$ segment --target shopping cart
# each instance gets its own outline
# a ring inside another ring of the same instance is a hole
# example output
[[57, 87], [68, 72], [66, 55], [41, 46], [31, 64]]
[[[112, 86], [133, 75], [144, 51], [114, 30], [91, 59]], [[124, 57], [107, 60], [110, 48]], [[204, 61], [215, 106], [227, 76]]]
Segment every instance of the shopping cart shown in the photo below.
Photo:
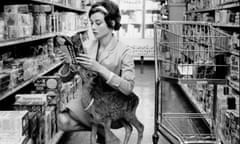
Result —
[[[159, 139], [159, 133], [166, 136], [171, 143], [190, 144], [208, 144], [217, 143], [216, 127], [217, 129], [216, 120], [217, 85], [226, 83], [225, 77], [228, 67], [225, 59], [229, 49], [229, 43], [230, 35], [227, 34], [212, 27], [211, 24], [204, 22], [176, 21], [162, 21], [154, 23], [154, 42], [155, 64], [155, 128], [153, 136], [153, 143], [157, 144]], [[173, 84], [178, 84], [186, 86], [197, 85], [195, 84], [202, 83], [208, 85], [212, 85], [213, 94], [208, 99], [210, 103], [206, 111], [200, 109], [198, 113], [176, 113], [168, 112], [163, 110], [164, 104], [166, 104], [164, 100], [167, 94], [167, 88], [165, 87], [168, 83]], [[207, 131], [203, 130], [198, 126], [195, 125], [200, 122], [204, 122], [208, 129]]]

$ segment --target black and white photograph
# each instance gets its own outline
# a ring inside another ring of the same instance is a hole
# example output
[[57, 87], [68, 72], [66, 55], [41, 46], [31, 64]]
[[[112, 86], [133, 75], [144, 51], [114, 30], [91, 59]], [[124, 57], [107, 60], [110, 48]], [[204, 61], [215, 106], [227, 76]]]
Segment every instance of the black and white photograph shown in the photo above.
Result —
[[0, 144], [240, 144], [240, 18], [240, 0], [0, 0]]

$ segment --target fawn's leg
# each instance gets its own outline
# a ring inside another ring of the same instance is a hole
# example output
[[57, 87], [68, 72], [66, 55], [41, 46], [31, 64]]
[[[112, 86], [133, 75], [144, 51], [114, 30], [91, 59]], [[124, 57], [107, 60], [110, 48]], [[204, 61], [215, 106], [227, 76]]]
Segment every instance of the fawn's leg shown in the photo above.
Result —
[[130, 123], [137, 129], [138, 133], [138, 139], [137, 144], [141, 144], [141, 143], [143, 136], [144, 126], [137, 118], [135, 114], [131, 116], [133, 117], [130, 119], [129, 118], [129, 123]]
[[96, 140], [97, 132], [97, 125], [96, 124], [92, 124], [92, 128], [91, 135], [90, 144], [97, 144]]
[[106, 120], [106, 121], [104, 125], [105, 134], [106, 144], [119, 144], [122, 142], [112, 133], [111, 128], [111, 124], [112, 120], [110, 119]]
[[130, 125], [127, 121], [123, 120], [122, 123], [125, 129], [125, 136], [123, 144], [128, 144], [130, 137], [132, 133], [133, 127], [132, 129], [131, 123]]

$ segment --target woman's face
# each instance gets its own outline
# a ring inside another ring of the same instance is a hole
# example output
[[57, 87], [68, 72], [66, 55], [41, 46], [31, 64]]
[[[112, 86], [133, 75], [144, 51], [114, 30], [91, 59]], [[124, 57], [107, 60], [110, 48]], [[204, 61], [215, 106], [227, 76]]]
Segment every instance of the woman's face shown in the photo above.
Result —
[[91, 26], [94, 36], [98, 39], [101, 39], [110, 33], [112, 33], [112, 31], [107, 25], [104, 19], [104, 17], [105, 17], [103, 13], [99, 12], [97, 12], [95, 13], [90, 16]]

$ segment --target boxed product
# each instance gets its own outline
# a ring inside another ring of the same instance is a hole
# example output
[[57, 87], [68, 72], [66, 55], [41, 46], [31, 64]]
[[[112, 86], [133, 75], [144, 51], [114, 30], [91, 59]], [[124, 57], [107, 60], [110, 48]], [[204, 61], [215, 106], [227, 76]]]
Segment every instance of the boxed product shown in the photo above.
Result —
[[38, 5], [34, 4], [36, 5], [32, 5], [32, 9], [33, 13], [40, 13], [51, 12], [52, 8], [51, 9], [51, 5]]
[[29, 9], [29, 5], [27, 4], [20, 4], [16, 5], [4, 5], [4, 13], [26, 13], [30, 12]]
[[64, 0], [53, 0], [53, 4], [54, 3], [64, 4], [63, 3]]
[[47, 95], [45, 94], [18, 94], [15, 96], [16, 102], [15, 100], [15, 105], [42, 105], [46, 103], [47, 101]]
[[32, 26], [33, 22], [33, 18], [31, 14], [22, 14], [16, 13], [18, 14], [12, 13], [5, 13], [4, 16], [5, 23], [7, 26], [12, 25], [16, 26], [25, 25]]
[[43, 93], [47, 94], [47, 104], [50, 105], [57, 105], [59, 102], [60, 96], [59, 98], [61, 87], [62, 87], [62, 83], [60, 77], [56, 76], [44, 76], [40, 77], [34, 81], [35, 91], [38, 93]]
[[15, 139], [15, 141], [18, 141], [22, 139], [22, 137], [24, 137], [28, 135], [28, 125], [29, 127], [28, 118], [28, 111], [24, 110], [25, 111], [0, 111], [0, 144], [5, 138], [5, 140], [8, 139], [8, 140]]
[[4, 38], [4, 26], [5, 26], [3, 18], [2, 19], [0, 15], [0, 40], [3, 40]]
[[54, 90], [52, 91], [54, 91], [58, 92], [60, 89], [62, 85], [61, 80], [59, 76], [42, 76], [40, 77], [34, 81], [34, 85], [37, 91], [40, 92], [46, 93], [46, 92]]
[[239, 82], [239, 78], [240, 79], [239, 77], [239, 72], [240, 68], [239, 64], [240, 66], [239, 57], [238, 56], [232, 55], [230, 57], [230, 74], [231, 80], [238, 82]]
[[19, 83], [23, 82], [23, 70], [20, 66], [19, 68], [9, 69], [4, 69], [4, 71], [8, 72], [10, 75], [10, 82], [9, 87], [10, 89], [16, 87]]
[[6, 27], [6, 38], [9, 39], [19, 38], [23, 37], [27, 37], [32, 35], [33, 27], [31, 26], [14, 26], [16, 25], [12, 26], [10, 25]]
[[[38, 103], [40, 104], [33, 104], [32, 102], [28, 103], [27, 102], [19, 103], [21, 102], [16, 102], [12, 105], [14, 105], [14, 109], [19, 110], [28, 110], [30, 112], [40, 112], [38, 113], [43, 114], [45, 113], [46, 105], [45, 103], [41, 104], [40, 103], [41, 102], [36, 102], [34, 103]], [[29, 101], [31, 101], [30, 99]]]
[[8, 73], [0, 73], [0, 92], [2, 92], [8, 89], [9, 88], [10, 80], [10, 74]]
[[43, 34], [47, 32], [47, 18], [46, 14], [42, 13], [34, 13], [33, 16], [33, 22], [34, 20], [33, 27], [33, 33], [34, 35], [38, 35]]

